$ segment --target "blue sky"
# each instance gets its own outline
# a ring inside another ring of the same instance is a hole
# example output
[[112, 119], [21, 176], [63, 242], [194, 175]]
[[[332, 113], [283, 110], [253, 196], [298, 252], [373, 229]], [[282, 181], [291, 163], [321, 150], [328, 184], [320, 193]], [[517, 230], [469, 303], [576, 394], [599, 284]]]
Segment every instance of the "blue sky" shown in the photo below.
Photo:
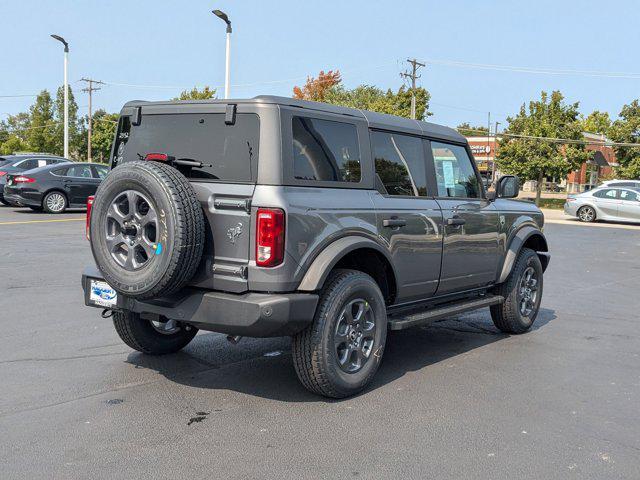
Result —
[[[640, 96], [640, 78], [615, 78], [538, 74], [457, 67], [428, 62], [431, 60], [640, 74], [640, 10], [636, 0], [590, 1], [565, 0], [511, 1], [302, 1], [104, 0], [1, 1], [0, 9], [3, 44], [0, 95], [34, 94], [45, 88], [52, 90], [62, 82], [62, 47], [48, 36], [56, 32], [70, 41], [70, 80], [83, 115], [88, 101], [77, 80], [85, 76], [113, 83], [174, 87], [148, 88], [108, 85], [94, 95], [94, 106], [116, 112], [127, 99], [167, 99], [194, 85], [222, 86], [224, 79], [224, 24], [209, 12], [215, 7], [227, 11], [233, 23], [232, 70], [232, 97], [249, 97], [260, 94], [291, 95], [292, 87], [322, 69], [341, 69], [346, 87], [363, 83], [396, 89], [403, 82], [399, 76], [409, 56], [428, 61], [419, 83], [432, 93], [432, 121], [453, 126], [459, 123], [486, 124], [488, 110], [503, 126], [507, 116], [544, 90], [560, 89], [570, 101], [580, 101], [581, 111], [604, 110], [616, 116], [622, 105]], [[0, 118], [26, 109], [34, 98], [0, 98]]]

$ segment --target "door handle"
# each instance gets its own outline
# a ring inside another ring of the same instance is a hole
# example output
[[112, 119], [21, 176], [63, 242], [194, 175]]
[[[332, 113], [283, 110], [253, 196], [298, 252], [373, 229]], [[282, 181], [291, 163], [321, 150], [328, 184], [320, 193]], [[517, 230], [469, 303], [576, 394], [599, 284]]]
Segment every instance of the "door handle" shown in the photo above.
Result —
[[455, 215], [451, 218], [447, 219], [447, 225], [452, 226], [461, 226], [465, 224], [466, 220]]
[[391, 218], [389, 219], [384, 219], [383, 222], [383, 227], [390, 227], [390, 228], [406, 226], [406, 220], [401, 218]]

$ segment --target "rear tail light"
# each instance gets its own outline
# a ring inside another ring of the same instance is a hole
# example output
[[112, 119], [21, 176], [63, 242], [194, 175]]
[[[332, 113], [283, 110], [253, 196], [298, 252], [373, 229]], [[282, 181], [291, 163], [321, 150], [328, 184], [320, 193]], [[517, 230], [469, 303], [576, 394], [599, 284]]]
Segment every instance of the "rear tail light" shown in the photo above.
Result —
[[284, 260], [285, 228], [285, 218], [284, 211], [279, 209], [264, 209], [260, 208], [257, 213], [256, 244], [256, 265], [263, 267], [273, 267], [279, 265]]
[[33, 183], [37, 181], [33, 178], [24, 176], [17, 176], [13, 177], [13, 183]]
[[0, 177], [4, 176], [8, 173], [6, 171], [0, 171]]
[[86, 206], [87, 210], [86, 211], [86, 236], [87, 240], [90, 240], [90, 222], [92, 207], [95, 197], [90, 195], [87, 199]]

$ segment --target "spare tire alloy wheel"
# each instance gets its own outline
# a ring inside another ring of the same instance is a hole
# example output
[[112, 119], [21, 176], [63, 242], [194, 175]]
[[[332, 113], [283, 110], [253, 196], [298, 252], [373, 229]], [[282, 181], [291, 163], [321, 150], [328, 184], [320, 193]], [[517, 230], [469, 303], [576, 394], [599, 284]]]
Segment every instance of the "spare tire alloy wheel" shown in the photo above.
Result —
[[201, 260], [205, 235], [204, 214], [191, 184], [179, 171], [169, 165], [145, 161], [135, 161], [119, 165], [103, 181], [97, 191], [92, 209], [90, 232], [91, 245], [94, 258], [107, 283], [121, 294], [140, 299], [148, 299], [168, 295], [181, 289], [191, 280]]
[[155, 208], [150, 200], [141, 192], [134, 190], [126, 190], [113, 200], [107, 211], [105, 228], [106, 234], [106, 242], [111, 256], [117, 264], [128, 271], [134, 271], [143, 267], [154, 259], [156, 255], [161, 253], [162, 245], [158, 240], [158, 216]]

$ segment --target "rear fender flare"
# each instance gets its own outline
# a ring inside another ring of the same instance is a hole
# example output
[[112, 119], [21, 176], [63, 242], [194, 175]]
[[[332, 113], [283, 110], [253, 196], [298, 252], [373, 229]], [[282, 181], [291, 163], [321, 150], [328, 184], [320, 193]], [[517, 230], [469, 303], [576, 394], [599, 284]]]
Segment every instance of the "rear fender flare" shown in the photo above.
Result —
[[337, 263], [347, 254], [355, 250], [365, 248], [374, 250], [383, 255], [387, 260], [393, 270], [393, 275], [397, 279], [395, 267], [388, 251], [373, 240], [359, 236], [349, 236], [340, 238], [329, 245], [315, 258], [306, 272], [298, 288], [299, 291], [316, 291], [321, 289], [330, 273]]
[[546, 239], [541, 230], [528, 225], [519, 229], [512, 238], [507, 249], [501, 271], [496, 283], [503, 283], [508, 277], [512, 270], [519, 253], [525, 243], [531, 238], [535, 236], [539, 237], [541, 242], [542, 248], [538, 249], [537, 252], [542, 264], [544, 271], [549, 263], [550, 257], [548, 253], [548, 248]]

